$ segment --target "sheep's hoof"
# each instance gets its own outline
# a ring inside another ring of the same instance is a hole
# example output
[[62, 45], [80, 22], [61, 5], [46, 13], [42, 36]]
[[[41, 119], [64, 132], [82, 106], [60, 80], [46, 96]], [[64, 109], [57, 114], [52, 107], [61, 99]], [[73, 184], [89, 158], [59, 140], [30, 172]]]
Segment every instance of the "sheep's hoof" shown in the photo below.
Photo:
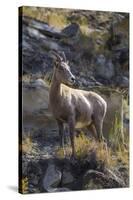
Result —
[[72, 154], [70, 158], [70, 160], [72, 164], [76, 164], [77, 160], [77, 156], [74, 154]]
[[100, 142], [107, 143], [106, 139], [102, 136], [98, 138], [99, 143]]

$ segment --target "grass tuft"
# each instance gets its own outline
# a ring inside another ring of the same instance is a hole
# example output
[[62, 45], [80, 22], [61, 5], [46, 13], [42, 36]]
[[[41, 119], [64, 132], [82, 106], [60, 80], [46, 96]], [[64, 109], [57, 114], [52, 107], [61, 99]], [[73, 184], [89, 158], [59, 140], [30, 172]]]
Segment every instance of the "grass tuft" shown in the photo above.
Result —
[[26, 177], [24, 178], [22, 178], [21, 183], [21, 191], [23, 194], [27, 194], [28, 192], [28, 178]]

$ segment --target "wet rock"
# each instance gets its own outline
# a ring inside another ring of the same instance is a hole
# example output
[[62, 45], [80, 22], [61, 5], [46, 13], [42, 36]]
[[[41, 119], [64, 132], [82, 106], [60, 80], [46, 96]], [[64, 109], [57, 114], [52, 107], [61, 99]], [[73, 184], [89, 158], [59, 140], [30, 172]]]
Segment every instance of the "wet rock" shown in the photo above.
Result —
[[53, 190], [55, 190], [61, 181], [61, 173], [54, 164], [49, 164], [44, 176], [43, 183], [43, 188], [48, 192], [53, 192]]

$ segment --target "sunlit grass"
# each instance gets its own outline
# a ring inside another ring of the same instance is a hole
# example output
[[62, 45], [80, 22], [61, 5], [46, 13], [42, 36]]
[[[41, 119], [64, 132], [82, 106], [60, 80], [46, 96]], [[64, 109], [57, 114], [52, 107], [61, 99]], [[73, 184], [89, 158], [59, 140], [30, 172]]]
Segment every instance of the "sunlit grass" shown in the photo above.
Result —
[[67, 19], [64, 13], [63, 12], [63, 11], [56, 9], [57, 10], [53, 9], [51, 12], [50, 10], [46, 8], [33, 7], [29, 7], [25, 6], [27, 7], [23, 7], [23, 12], [24, 16], [27, 16], [37, 20], [45, 22], [52, 26], [55, 26], [57, 28], [64, 28], [67, 23], [68, 25]]
[[22, 178], [21, 183], [21, 192], [24, 194], [28, 193], [28, 178], [26, 177], [24, 178]]
[[53, 12], [55, 13], [51, 13], [48, 15], [48, 19], [47, 19], [49, 24], [58, 28], [64, 28], [67, 23], [67, 21], [64, 15], [62, 14], [57, 13]]
[[29, 153], [30, 154], [32, 152], [33, 144], [31, 137], [27, 136], [29, 137], [26, 137], [26, 138], [22, 140], [22, 152], [25, 153]]
[[[129, 154], [128, 147], [125, 147], [124, 144], [121, 144], [118, 149], [113, 150], [110, 146], [109, 148], [105, 142], [102, 142], [100, 143], [94, 139], [91, 139], [86, 136], [82, 133], [81, 135], [75, 138], [75, 142], [76, 154], [77, 159], [81, 160], [87, 158], [90, 152], [95, 152], [97, 162], [101, 163], [102, 162], [105, 166], [111, 168], [112, 170], [115, 166], [116, 168], [119, 162], [120, 162], [125, 165], [128, 166], [129, 162]], [[58, 148], [58, 149], [56, 152], [56, 156], [61, 159], [65, 158], [65, 156], [68, 156], [68, 158], [71, 154], [71, 146], [69, 145], [68, 144], [65, 148], [65, 154], [64, 156], [64, 151], [62, 148]]]
[[95, 152], [97, 161], [99, 162], [103, 162], [106, 166], [111, 166], [113, 167], [116, 163], [116, 162], [113, 158], [112, 156], [113, 154], [112, 150], [108, 147], [107, 148], [107, 144], [103, 142], [100, 143], [94, 139], [90, 139], [84, 135], [82, 134], [81, 136], [75, 139], [76, 149], [77, 155], [79, 159], [81, 159], [87, 157], [89, 154], [89, 152]]

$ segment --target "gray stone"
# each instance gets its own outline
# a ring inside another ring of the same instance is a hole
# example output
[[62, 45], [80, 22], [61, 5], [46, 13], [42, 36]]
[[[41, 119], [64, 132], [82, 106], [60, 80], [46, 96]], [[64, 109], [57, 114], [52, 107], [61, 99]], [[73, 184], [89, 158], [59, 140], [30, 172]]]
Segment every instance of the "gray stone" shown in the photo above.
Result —
[[107, 168], [106, 169], [106, 170], [108, 178], [114, 182], [116, 182], [114, 183], [119, 185], [119, 187], [125, 187], [126, 186], [124, 181], [123, 181], [121, 177], [119, 177], [111, 170]]
[[54, 164], [49, 164], [44, 176], [43, 181], [43, 187], [46, 191], [51, 192], [58, 186], [61, 181], [61, 173]]
[[125, 184], [123, 180], [112, 171], [111, 170], [106, 168], [107, 169], [103, 171], [105, 172], [101, 172], [96, 170], [88, 170], [85, 174], [83, 178], [83, 184], [86, 190], [87, 189], [93, 189], [110, 188], [121, 187], [125, 187]]
[[98, 77], [103, 78], [109, 80], [115, 75], [114, 66], [111, 60], [107, 60], [104, 55], [99, 55], [96, 62], [95, 69], [95, 75]]
[[41, 109], [48, 109], [48, 104], [49, 88], [48, 86], [43, 80], [39, 79], [37, 80], [36, 80], [30, 83], [24, 84], [23, 89], [23, 111], [27, 113], [31, 113], [38, 110], [39, 111]]
[[129, 87], [129, 78], [125, 76], [118, 76], [116, 79], [117, 86], [118, 85], [121, 87], [125, 87], [125, 88]]
[[101, 181], [106, 178], [105, 177], [104, 173], [100, 172], [96, 170], [88, 170], [83, 177], [83, 188], [86, 189], [99, 189], [103, 188], [103, 186], [98, 180], [100, 179]]
[[[109, 140], [110, 140], [111, 137], [112, 142], [114, 141], [115, 143], [115, 138], [114, 136], [118, 134], [118, 128], [119, 130], [119, 139], [123, 142], [124, 142], [123, 125], [123, 96], [119, 92], [112, 90], [105, 89], [107, 90], [102, 89], [100, 95], [104, 98], [107, 103], [107, 112], [105, 116], [103, 128], [103, 132], [106, 139]], [[117, 124], [116, 122], [117, 120]]]
[[74, 180], [74, 178], [70, 171], [68, 171], [64, 170], [62, 176], [62, 183], [63, 185], [72, 183]]
[[33, 29], [37, 30], [41, 33], [47, 36], [54, 37], [59, 39], [65, 36], [64, 35], [60, 30], [59, 30], [51, 26], [50, 26], [46, 23], [45, 23], [38, 21], [32, 19], [28, 17], [23, 17], [23, 22], [27, 25]]
[[74, 37], [79, 35], [80, 31], [79, 25], [77, 23], [73, 23], [63, 29], [62, 32], [64, 34], [68, 36], [66, 37]]
[[61, 188], [59, 188], [49, 189], [49, 192], [58, 192], [71, 191], [70, 189], [63, 187]]

